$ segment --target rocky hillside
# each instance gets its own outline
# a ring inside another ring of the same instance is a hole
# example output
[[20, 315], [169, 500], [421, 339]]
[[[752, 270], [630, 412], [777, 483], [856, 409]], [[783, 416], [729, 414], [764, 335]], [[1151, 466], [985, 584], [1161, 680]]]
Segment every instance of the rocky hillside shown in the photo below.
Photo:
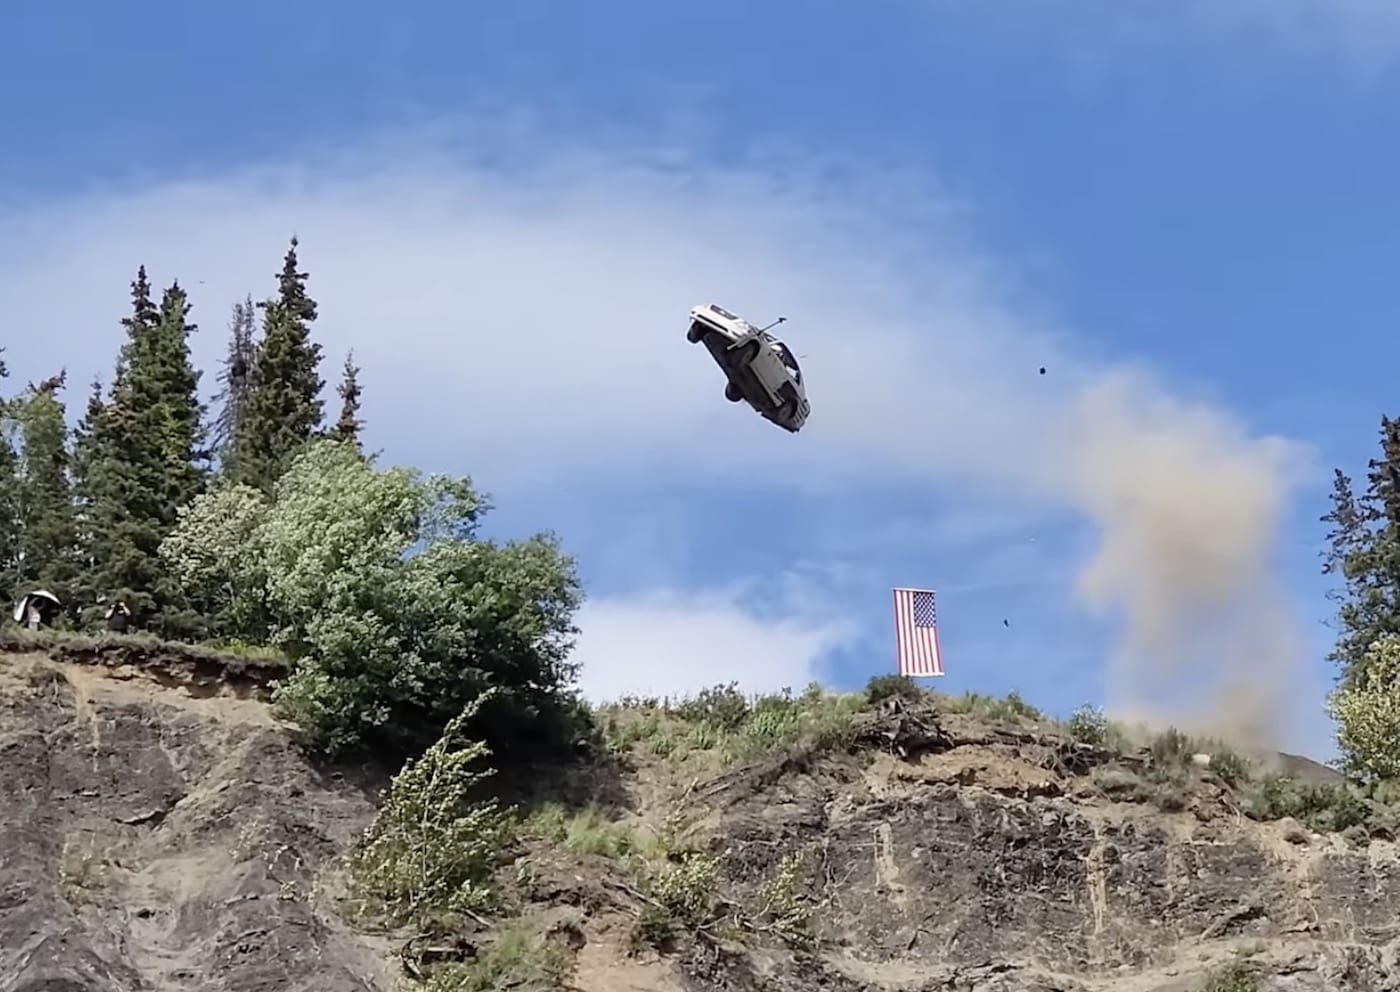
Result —
[[308, 764], [261, 700], [271, 668], [130, 641], [41, 643], [12, 638], [1, 657], [0, 990], [386, 990], [427, 986], [435, 992], [572, 989], [588, 992], [972, 992], [1366, 990], [1399, 989], [1400, 871], [1391, 809], [1351, 794], [1314, 766], [1316, 782], [1296, 780], [1306, 761], [1255, 763], [1170, 733], [1135, 740], [1087, 712], [1064, 724], [1044, 719], [1019, 700], [926, 697], [891, 679], [870, 695], [775, 697], [753, 704], [722, 690], [676, 706], [632, 700], [600, 714], [601, 738], [583, 766], [497, 775], [499, 794], [517, 810], [494, 855], [490, 899], [390, 930], [355, 910], [344, 859], [373, 820], [387, 777]]

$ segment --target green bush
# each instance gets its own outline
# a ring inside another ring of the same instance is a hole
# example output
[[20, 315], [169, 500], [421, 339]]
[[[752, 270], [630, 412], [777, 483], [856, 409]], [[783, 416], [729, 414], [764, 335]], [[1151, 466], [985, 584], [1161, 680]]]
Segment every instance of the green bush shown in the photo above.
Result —
[[386, 800], [350, 858], [351, 895], [359, 902], [360, 913], [383, 917], [396, 924], [410, 923], [424, 930], [449, 929], [460, 914], [480, 910], [493, 904], [492, 878], [511, 842], [514, 821], [494, 800], [477, 797], [478, 785], [493, 773], [491, 768], [475, 768], [490, 752], [484, 743], [464, 739], [463, 730], [474, 714], [470, 708], [450, 722], [441, 738], [416, 760], [411, 760], [393, 779]]
[[1381, 811], [1346, 785], [1329, 786], [1304, 783], [1282, 775], [1268, 775], [1258, 781], [1250, 798], [1249, 814], [1257, 820], [1272, 820], [1291, 817], [1321, 833], [1342, 832], [1353, 826], [1365, 826], [1375, 813]]
[[898, 698], [910, 701], [918, 701], [926, 695], [913, 679], [907, 676], [891, 674], [870, 677], [865, 689], [866, 701], [873, 706], [890, 698]]
[[533, 934], [519, 924], [504, 931], [482, 952], [470, 962], [452, 964], [435, 969], [424, 987], [424, 992], [496, 992], [507, 989], [517, 992], [553, 992], [564, 987], [571, 969], [571, 959], [568, 951], [543, 935]]
[[674, 706], [673, 713], [687, 722], [712, 726], [720, 730], [731, 731], [739, 729], [749, 717], [750, 709], [748, 700], [739, 690], [735, 681], [725, 685], [705, 689], [693, 698], [683, 700]]
[[301, 726], [308, 746], [331, 757], [354, 754], [394, 761], [419, 753], [439, 736], [450, 720], [489, 685], [500, 690], [491, 706], [481, 711], [472, 732], [486, 741], [498, 759], [569, 745], [578, 734], [589, 734], [585, 710], [566, 689], [577, 673], [567, 656], [575, 630], [571, 619], [581, 597], [572, 559], [564, 556], [548, 533], [504, 544], [477, 539], [476, 529], [489, 504], [465, 478], [427, 477], [406, 469], [379, 470], [352, 445], [326, 440], [311, 445], [278, 481], [273, 499], [241, 485], [215, 489], [182, 510], [177, 528], [160, 546], [167, 567], [224, 628], [215, 635], [272, 644], [295, 659], [294, 673], [280, 684], [274, 698], [281, 714]]
[[653, 755], [683, 760], [698, 753], [710, 753], [725, 762], [747, 761], [785, 747], [800, 746], [820, 750], [848, 746], [853, 738], [856, 716], [867, 705], [864, 694], [830, 695], [811, 685], [798, 697], [789, 690], [748, 699], [732, 684], [705, 689], [693, 697], [675, 701], [655, 709], [647, 709], [637, 700], [602, 708], [599, 722], [609, 747], [618, 752], [638, 746]]
[[1344, 681], [1329, 698], [1328, 707], [1338, 726], [1337, 737], [1344, 769], [1367, 780], [1400, 779], [1400, 636], [1388, 635], [1377, 640], [1364, 655], [1359, 676]]
[[1253, 772], [1251, 763], [1229, 748], [1217, 747], [1211, 750], [1210, 770], [1227, 785], [1237, 788], [1251, 779]]
[[704, 852], [692, 851], [679, 856], [677, 860], [651, 870], [645, 884], [648, 899], [637, 924], [636, 937], [642, 942], [661, 948], [681, 935], [709, 925], [715, 918], [718, 880], [720, 867], [718, 859]]
[[638, 847], [636, 835], [630, 827], [612, 819], [596, 807], [589, 807], [572, 815], [557, 803], [548, 803], [529, 818], [527, 825], [530, 830], [544, 839], [556, 842], [577, 853], [623, 859]]
[[1260, 981], [1258, 970], [1246, 962], [1235, 962], [1215, 972], [1199, 987], [1198, 992], [1258, 992]]

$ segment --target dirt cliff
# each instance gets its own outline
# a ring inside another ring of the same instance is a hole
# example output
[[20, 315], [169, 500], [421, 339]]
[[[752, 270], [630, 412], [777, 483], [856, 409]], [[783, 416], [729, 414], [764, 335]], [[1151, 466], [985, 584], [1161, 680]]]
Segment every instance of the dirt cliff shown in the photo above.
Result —
[[43, 655], [0, 654], [0, 989], [131, 992], [168, 989], [291, 990], [330, 992], [388, 988], [392, 973], [383, 944], [352, 932], [325, 909], [317, 878], [373, 817], [373, 792], [345, 777], [323, 777], [297, 756], [263, 704], [219, 680], [199, 679], [196, 662], [139, 658], [134, 666], [112, 656], [60, 662]]
[[[515, 845], [501, 853], [498, 908], [464, 917], [452, 933], [374, 933], [342, 913], [342, 857], [371, 821], [384, 779], [317, 768], [299, 755], [262, 700], [256, 671], [231, 684], [174, 657], [25, 653], [12, 644], [0, 660], [0, 990], [385, 990], [410, 987], [447, 961], [433, 992], [570, 988], [587, 992], [1099, 992], [1400, 990], [1400, 866], [1390, 810], [1337, 789], [1316, 765], [1311, 786], [1250, 767], [1222, 750], [1197, 758], [1196, 744], [1169, 734], [1135, 743], [1041, 718], [1023, 704], [929, 698], [797, 697], [723, 707], [632, 702], [605, 713], [606, 742], [587, 768], [513, 776], [504, 784], [523, 811]], [[1279, 767], [1296, 777], [1310, 765], [1295, 757]]]

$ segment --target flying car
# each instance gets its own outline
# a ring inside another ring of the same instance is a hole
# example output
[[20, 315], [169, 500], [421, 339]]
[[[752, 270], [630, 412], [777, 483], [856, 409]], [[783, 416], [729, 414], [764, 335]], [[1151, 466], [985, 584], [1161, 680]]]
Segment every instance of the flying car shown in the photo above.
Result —
[[764, 328], [759, 328], [716, 304], [705, 304], [692, 308], [687, 338], [691, 343], [703, 343], [726, 377], [725, 397], [732, 402], [744, 401], [764, 418], [792, 433], [798, 432], [804, 425], [810, 412], [801, 370], [790, 349]]

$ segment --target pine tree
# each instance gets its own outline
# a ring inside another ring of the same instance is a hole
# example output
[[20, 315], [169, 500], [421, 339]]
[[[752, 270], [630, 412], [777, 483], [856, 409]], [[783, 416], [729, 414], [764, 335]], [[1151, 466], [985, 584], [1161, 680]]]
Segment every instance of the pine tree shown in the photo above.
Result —
[[1341, 470], [1335, 471], [1331, 511], [1320, 519], [1331, 524], [1323, 572], [1341, 577], [1344, 587], [1332, 597], [1337, 601], [1338, 638], [1329, 658], [1340, 665], [1342, 682], [1352, 683], [1363, 674], [1371, 644], [1386, 634], [1400, 634], [1400, 420], [1381, 417], [1381, 457], [1369, 460], [1366, 490], [1359, 498], [1354, 494], [1351, 481]]
[[32, 386], [22, 400], [18, 411], [23, 443], [18, 495], [20, 560], [15, 575], [21, 586], [46, 589], [56, 594], [66, 607], [72, 610], [75, 581], [78, 575], [77, 526], [69, 473], [68, 433], [64, 407], [57, 395], [65, 383], [67, 373], [62, 373], [36, 387]]
[[317, 316], [317, 304], [306, 292], [307, 274], [298, 270], [297, 239], [292, 237], [279, 278], [279, 295], [258, 305], [264, 311], [262, 339], [257, 348], [253, 374], [254, 383], [238, 438], [236, 480], [268, 491], [295, 454], [318, 433], [324, 415], [321, 394], [324, 384], [318, 372], [322, 348], [310, 339], [310, 326]]
[[339, 440], [359, 443], [359, 432], [363, 425], [362, 421], [358, 419], [361, 391], [358, 381], [359, 368], [353, 364], [353, 351], [347, 354], [344, 366], [342, 381], [337, 390], [342, 400], [341, 412], [332, 434]]
[[221, 405], [214, 432], [214, 444], [219, 457], [221, 471], [226, 475], [236, 475], [237, 448], [236, 444], [246, 415], [253, 385], [254, 364], [256, 359], [256, 309], [249, 295], [244, 301], [234, 303], [228, 351], [218, 378], [222, 388], [216, 399]]

